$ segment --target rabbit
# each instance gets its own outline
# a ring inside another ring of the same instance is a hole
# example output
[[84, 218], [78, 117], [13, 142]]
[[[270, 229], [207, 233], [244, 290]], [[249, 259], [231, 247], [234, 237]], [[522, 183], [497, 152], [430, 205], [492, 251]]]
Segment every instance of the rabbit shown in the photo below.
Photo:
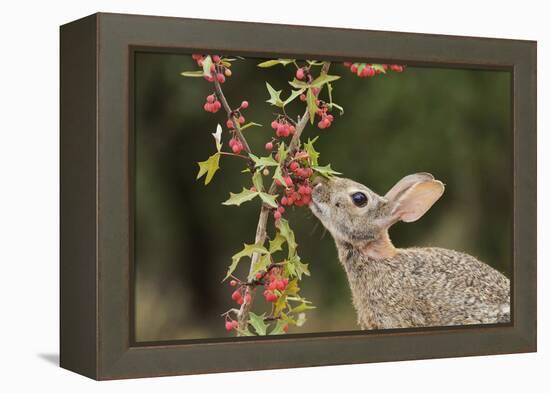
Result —
[[452, 250], [433, 247], [400, 249], [393, 246], [387, 230], [398, 221], [413, 222], [421, 218], [444, 193], [444, 184], [428, 173], [417, 173], [405, 177], [398, 182], [382, 197], [363, 185], [348, 179], [338, 177], [317, 181], [313, 188], [310, 209], [332, 235], [337, 247], [339, 259], [345, 270], [351, 290], [353, 303], [361, 329], [385, 329], [458, 325], [503, 323], [510, 322], [510, 281], [503, 274], [470, 255]]

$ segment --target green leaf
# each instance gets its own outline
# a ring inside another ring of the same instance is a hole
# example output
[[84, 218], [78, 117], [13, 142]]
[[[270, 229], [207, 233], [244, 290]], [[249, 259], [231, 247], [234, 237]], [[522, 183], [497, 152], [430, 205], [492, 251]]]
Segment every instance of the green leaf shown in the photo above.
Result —
[[299, 89], [304, 89], [309, 87], [307, 83], [294, 78], [293, 81], [289, 81], [289, 84], [293, 87]]
[[269, 335], [276, 335], [285, 334], [284, 327], [286, 324], [287, 326], [287, 322], [279, 319], [276, 324], [274, 328], [270, 331]]
[[279, 156], [279, 162], [283, 163], [286, 159], [287, 155], [287, 151], [285, 147], [285, 143], [283, 141], [279, 146], [278, 150]]
[[263, 127], [263, 125], [258, 123], [252, 122], [250, 122], [240, 127], [241, 132], [242, 131], [250, 127], [256, 126], [259, 127]]
[[340, 115], [343, 115], [344, 113], [344, 108], [341, 106], [333, 102], [329, 104], [329, 109], [332, 110], [334, 108], [338, 109], [340, 113]]
[[312, 169], [323, 176], [328, 178], [334, 175], [339, 175], [342, 173], [333, 170], [330, 164], [329, 164], [325, 166], [319, 166], [315, 165], [314, 167], [312, 164]]
[[[286, 295], [288, 296], [292, 296], [297, 294], [300, 290], [300, 289], [298, 286], [298, 280], [299, 279], [295, 278], [289, 282], [286, 289], [285, 290]], [[303, 299], [299, 298], [297, 298], [301, 301]], [[292, 300], [290, 299], [292, 298], [288, 297], [289, 300]]]
[[253, 154], [249, 154], [249, 157], [254, 161], [256, 169], [257, 168], [261, 168], [275, 166], [279, 166], [279, 163], [271, 156], [262, 157], [258, 157]]
[[205, 181], [205, 185], [209, 184], [212, 179], [214, 175], [220, 167], [219, 166], [220, 153], [218, 152], [208, 158], [206, 161], [198, 162], [199, 167], [199, 171], [197, 176], [197, 180], [206, 174]]
[[266, 332], [269, 325], [265, 323], [264, 319], [266, 314], [258, 315], [252, 312], [249, 312], [249, 324], [254, 328], [258, 335], [266, 335]]
[[289, 258], [295, 255], [296, 250], [297, 246], [294, 233], [290, 227], [288, 221], [283, 218], [277, 220], [276, 225], [281, 235], [286, 241], [288, 245], [288, 252]]
[[319, 137], [317, 136], [312, 140], [308, 138], [308, 142], [304, 144], [304, 149], [308, 154], [310, 158], [311, 162], [312, 165], [317, 166], [318, 164], [318, 159], [320, 155], [320, 153], [316, 151], [313, 145], [317, 140]]
[[257, 191], [255, 192], [250, 190], [243, 187], [243, 190], [239, 193], [231, 193], [230, 191], [230, 198], [221, 204], [226, 205], [234, 205], [239, 206], [243, 203], [249, 201], [253, 199], [261, 193]]
[[311, 82], [310, 86], [313, 87], [322, 87], [324, 84], [340, 79], [340, 76], [335, 75], [321, 74], [321, 75]]
[[280, 166], [277, 166], [277, 167], [274, 172], [274, 174], [272, 178], [278, 180], [283, 184], [285, 184], [285, 181], [283, 177], [282, 176], [282, 171]]
[[309, 65], [314, 66], [321, 66], [325, 64], [325, 62], [324, 61], [312, 60], [306, 60]]
[[228, 269], [228, 271], [222, 282], [226, 280], [234, 271], [237, 268], [238, 264], [243, 257], [251, 257], [255, 253], [265, 254], [269, 252], [263, 246], [255, 244], [244, 244], [244, 248], [239, 252], [232, 257], [232, 262]]
[[203, 66], [202, 64], [203, 70], [203, 75], [206, 76], [211, 76], [211, 71], [210, 69], [212, 64], [212, 60], [210, 55], [207, 56], [207, 57], [203, 59]]
[[297, 97], [301, 95], [305, 90], [305, 88], [302, 88], [298, 90], [292, 90], [292, 92], [288, 98], [283, 102], [283, 106], [285, 106], [291, 102]]
[[282, 246], [285, 242], [286, 241], [284, 237], [278, 232], [277, 232], [275, 237], [274, 239], [269, 241], [269, 252], [272, 254], [278, 251], [282, 250]]
[[264, 254], [260, 256], [260, 257], [249, 274], [248, 279], [251, 280], [255, 278], [256, 273], [265, 271], [267, 268], [271, 263], [271, 257], [269, 253], [268, 254]]
[[180, 73], [181, 76], [190, 77], [203, 77], [205, 72], [198, 70], [195, 71], [185, 71]]
[[276, 196], [267, 193], [261, 192], [260, 191], [259, 195], [263, 202], [270, 206], [277, 209], [278, 205], [276, 201]]
[[310, 119], [310, 123], [313, 124], [315, 119], [315, 115], [318, 109], [318, 107], [316, 103], [316, 98], [311, 89], [307, 89], [307, 105], [309, 113]]
[[386, 72], [382, 64], [371, 64], [371, 66], [374, 70], [385, 74]]
[[259, 191], [259, 192], [263, 190], [263, 177], [260, 171], [256, 171], [253, 175], [252, 177], [252, 181], [257, 191]]
[[302, 303], [297, 306], [292, 308], [291, 313], [300, 313], [309, 310], [317, 308], [311, 304], [311, 302], [304, 299], [302, 299]]
[[[287, 309], [286, 295], [281, 295], [280, 293], [274, 305], [273, 312], [274, 317], [275, 316], [279, 316], [286, 307]], [[274, 291], [277, 292], [279, 291]]]
[[275, 60], [271, 60], [265, 61], [257, 65], [258, 67], [263, 68], [267, 68], [272, 67], [279, 64], [285, 66], [289, 64], [293, 63], [296, 61], [293, 59], [279, 59]]
[[266, 84], [270, 97], [266, 102], [278, 107], [282, 107], [285, 105], [284, 104], [280, 97], [282, 90], [275, 90], [267, 81]]
[[288, 271], [293, 270], [294, 276], [295, 276], [300, 280], [302, 279], [302, 275], [304, 274], [310, 277], [310, 273], [308, 269], [308, 264], [303, 263], [298, 255], [294, 255], [288, 262], [289, 262], [288, 267], [289, 265], [290, 270]]

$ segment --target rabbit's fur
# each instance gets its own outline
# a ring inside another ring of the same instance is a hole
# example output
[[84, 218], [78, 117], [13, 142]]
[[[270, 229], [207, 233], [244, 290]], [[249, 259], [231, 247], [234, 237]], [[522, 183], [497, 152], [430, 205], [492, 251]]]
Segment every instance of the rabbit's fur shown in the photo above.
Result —
[[[510, 282], [504, 275], [470, 255], [442, 248], [416, 248], [398, 249], [393, 246], [388, 235], [388, 228], [397, 221], [412, 222], [420, 218], [443, 194], [444, 185], [425, 172], [403, 177], [383, 198], [363, 185], [348, 179], [337, 178], [321, 181], [314, 186], [310, 208], [332, 235], [337, 246], [339, 258], [347, 274], [359, 325], [364, 329], [381, 329], [415, 327], [498, 323], [510, 321]], [[362, 192], [367, 198], [367, 203], [358, 207], [351, 196]]]

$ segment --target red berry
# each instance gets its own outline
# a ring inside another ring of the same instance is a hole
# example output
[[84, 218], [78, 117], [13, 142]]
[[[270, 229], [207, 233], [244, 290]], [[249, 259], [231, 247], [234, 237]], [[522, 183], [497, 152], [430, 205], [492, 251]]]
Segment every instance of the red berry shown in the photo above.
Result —
[[234, 287], [237, 285], [237, 281], [235, 280], [231, 280], [229, 284]]
[[279, 123], [275, 120], [271, 122], [271, 127], [275, 130], [277, 130]]
[[218, 55], [214, 55], [212, 56], [212, 60], [214, 63], [218, 63], [220, 60], [220, 56]]
[[293, 184], [293, 182], [290, 176], [285, 176], [287, 177], [284, 177], [285, 182], [288, 187], [292, 186]]
[[250, 189], [250, 191], [255, 192], [257, 192], [257, 190], [255, 186], [252, 186]]
[[239, 298], [237, 301], [237, 304], [242, 305], [244, 302], [243, 298]]
[[272, 142], [268, 142], [267, 144], [266, 142], [265, 148], [266, 150], [271, 151], [273, 148], [273, 144]]
[[279, 211], [275, 211], [274, 214], [274, 219], [277, 220], [281, 219], [282, 215]]
[[287, 205], [289, 206], [293, 205], [295, 201], [294, 202], [294, 198], [290, 196], [290, 197], [287, 198]]
[[239, 106], [243, 109], [244, 109], [248, 108], [249, 104], [248, 101], [242, 101], [241, 106]]
[[284, 205], [288, 205], [288, 200], [286, 196], [283, 196], [281, 199], [281, 204]]
[[262, 278], [262, 273], [258, 273], [260, 272], [256, 273], [255, 277], [258, 281], [259, 280]]
[[239, 143], [238, 141], [232, 146], [231, 147], [231, 148], [234, 154], [239, 154], [241, 152], [241, 148]]
[[240, 125], [241, 123], [241, 125], [245, 123], [245, 117], [241, 115], [240, 117], [239, 115], [238, 121]]
[[311, 195], [309, 194], [307, 194], [302, 197], [301, 201], [303, 204], [304, 205], [308, 205], [311, 201]]
[[285, 211], [285, 208], [283, 206], [279, 206], [277, 209], [277, 211], [281, 213], [282, 215]]
[[234, 128], [234, 125], [232, 120], [230, 119], [228, 119], [226, 123], [226, 126], [231, 129]]
[[292, 124], [291, 126], [290, 124], [289, 129], [290, 134], [294, 134], [296, 129], [295, 128]]
[[233, 320], [232, 322], [231, 320], [232, 326], [234, 329], [238, 328], [239, 324], [236, 320]]
[[218, 73], [216, 77], [219, 83], [224, 83], [225, 81], [225, 76], [223, 74], [219, 73]]
[[297, 79], [302, 80], [303, 79], [305, 75], [304, 76], [304, 72], [303, 68], [299, 68], [296, 72], [296, 77]]
[[276, 280], [276, 289], [280, 290], [281, 291], [285, 289], [285, 286], [283, 281], [282, 280], [278, 280], [277, 282]]
[[344, 62], [343, 65], [348, 68], [351, 67], [352, 63], [350, 62]]
[[242, 295], [240, 289], [238, 289], [234, 291], [231, 296], [232, 300], [237, 301], [242, 298]]
[[212, 103], [216, 100], [216, 96], [213, 94], [209, 95], [208, 95], [206, 99], [208, 101], [206, 102]]
[[212, 82], [214, 81], [214, 77], [211, 75], [205, 75], [204, 77], [208, 82]]
[[231, 321], [226, 321], [225, 324], [225, 328], [228, 332], [229, 331], [233, 330], [233, 325]]
[[286, 324], [283, 326], [283, 330], [285, 333], [288, 332], [288, 327], [289, 329], [288, 324]]
[[305, 94], [301, 94], [299, 98], [300, 98], [301, 101], [306, 101], [307, 98]]
[[294, 172], [299, 168], [300, 168], [300, 166], [298, 162], [294, 161], [292, 161], [289, 166], [290, 170]]
[[402, 72], [404, 68], [402, 65], [400, 65], [392, 64], [391, 66], [390, 64], [390, 69], [396, 72]]
[[283, 282], [286, 288], [287, 284], [288, 286], [289, 279], [287, 278], [283, 278]]
[[356, 64], [352, 64], [350, 67], [350, 71], [354, 73], [356, 73], [358, 69], [357, 65]]

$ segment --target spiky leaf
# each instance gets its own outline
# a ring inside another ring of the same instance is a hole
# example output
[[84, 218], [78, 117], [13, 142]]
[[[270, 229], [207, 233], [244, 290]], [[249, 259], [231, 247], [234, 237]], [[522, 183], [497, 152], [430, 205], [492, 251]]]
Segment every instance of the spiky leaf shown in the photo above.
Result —
[[259, 193], [258, 191], [252, 191], [243, 187], [243, 190], [239, 193], [231, 193], [230, 191], [230, 198], [221, 204], [226, 205], [234, 205], [239, 206], [243, 203], [249, 201], [253, 199], [260, 194]]
[[316, 103], [316, 97], [313, 93], [311, 89], [308, 89], [307, 93], [307, 97], [306, 101], [310, 119], [310, 123], [313, 124], [315, 119], [315, 115], [318, 109], [318, 107]]
[[264, 319], [266, 314], [258, 315], [252, 312], [249, 312], [249, 323], [255, 330], [258, 335], [266, 335], [267, 329], [269, 325], [265, 323]]
[[248, 128], [253, 127], [263, 127], [263, 125], [258, 123], [252, 122], [250, 122], [240, 127], [241, 132], [242, 131]]
[[322, 74], [316, 78], [310, 85], [312, 87], [316, 87], [321, 88], [324, 84], [340, 79], [340, 76], [334, 75]]
[[279, 319], [276, 324], [274, 328], [270, 331], [269, 335], [276, 335], [285, 334], [284, 327], [288, 324], [284, 321]]
[[198, 162], [199, 167], [199, 171], [197, 176], [197, 180], [201, 178], [202, 176], [206, 174], [205, 181], [205, 185], [209, 184], [213, 177], [220, 167], [219, 166], [220, 153], [218, 152], [208, 158], [206, 161]]
[[267, 68], [272, 67], [279, 64], [285, 66], [289, 64], [294, 63], [295, 59], [277, 59], [275, 60], [271, 60], [265, 61], [257, 65], [258, 67], [263, 68]]
[[267, 193], [261, 192], [260, 191], [259, 195], [263, 202], [270, 206], [277, 209], [278, 205], [276, 201], [276, 196]]
[[316, 151], [313, 145], [317, 140], [319, 137], [317, 136], [312, 140], [308, 138], [308, 142], [304, 144], [304, 149], [308, 154], [310, 158], [311, 162], [312, 165], [317, 166], [318, 164], [318, 159], [320, 155], [320, 153]]
[[328, 178], [334, 175], [339, 175], [342, 173], [333, 170], [330, 164], [324, 166], [320, 166], [316, 165], [312, 166], [312, 169], [323, 176]]
[[243, 257], [251, 257], [255, 253], [263, 254], [267, 254], [269, 252], [263, 246], [256, 244], [244, 244], [244, 248], [239, 252], [232, 257], [232, 262], [228, 269], [226, 275], [222, 281], [225, 281], [234, 271], [237, 268], [238, 264]]
[[275, 166], [279, 166], [279, 164], [274, 158], [270, 156], [262, 157], [258, 157], [253, 154], [249, 154], [249, 156], [253, 161], [255, 165], [256, 168], [261, 168]]
[[298, 90], [292, 90], [292, 91], [289, 97], [283, 102], [283, 106], [285, 106], [289, 104], [291, 102], [297, 97], [301, 95], [305, 90], [305, 88], [302, 88]]
[[266, 81], [266, 86], [268, 91], [270, 95], [270, 97], [266, 102], [270, 103], [270, 104], [278, 107], [282, 107], [285, 105], [284, 104], [280, 97], [282, 90], [276, 90], [267, 82]]
[[295, 255], [296, 250], [297, 246], [294, 233], [290, 227], [287, 220], [283, 218], [277, 220], [276, 225], [278, 229], [280, 234], [284, 237], [287, 243], [288, 247], [288, 252], [289, 258]]

